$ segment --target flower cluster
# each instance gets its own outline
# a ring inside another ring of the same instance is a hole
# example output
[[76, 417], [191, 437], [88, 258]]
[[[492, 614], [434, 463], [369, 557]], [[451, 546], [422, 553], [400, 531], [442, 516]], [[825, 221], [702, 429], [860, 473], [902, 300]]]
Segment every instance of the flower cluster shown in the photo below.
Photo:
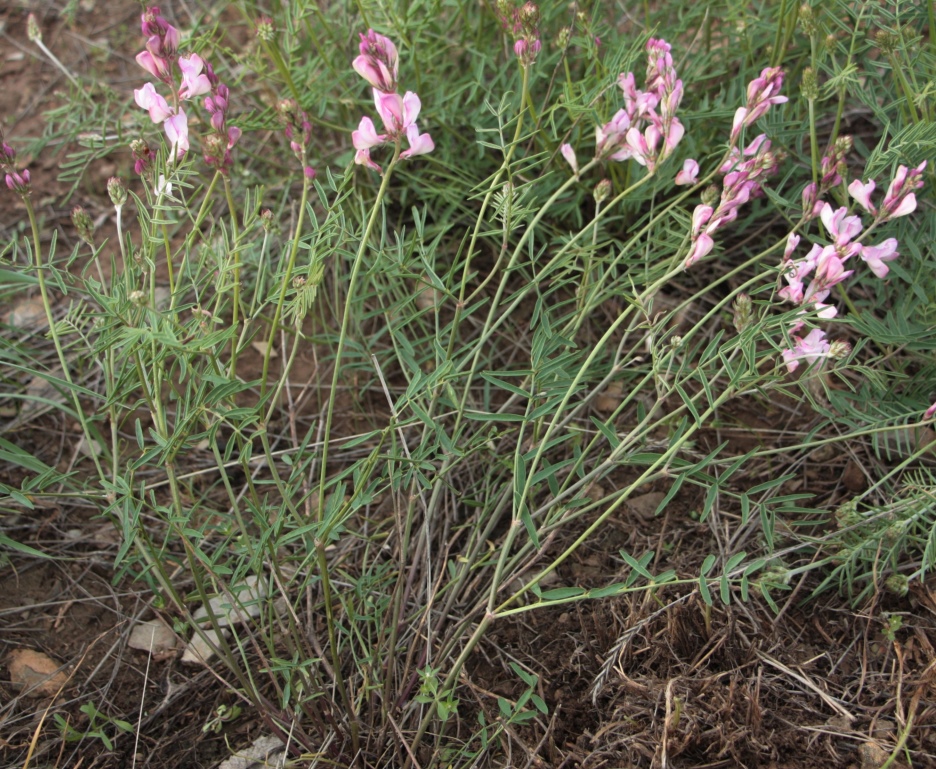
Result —
[[406, 138], [410, 148], [399, 154], [403, 159], [431, 152], [435, 144], [428, 133], [420, 134], [416, 121], [421, 108], [421, 102], [416, 94], [408, 91], [401, 97], [397, 91], [398, 65], [398, 53], [392, 41], [370, 29], [366, 35], [362, 34], [359, 48], [360, 54], [352, 63], [353, 68], [371, 85], [376, 109], [382, 121], [386, 133], [378, 134], [373, 122], [368, 116], [362, 117], [358, 129], [352, 132], [352, 142], [356, 151], [355, 162], [381, 172], [381, 168], [370, 158], [370, 149], [390, 141], [398, 146], [402, 139]]
[[[137, 105], [148, 111], [152, 122], [163, 125], [175, 158], [181, 158], [190, 147], [188, 117], [180, 102], [191, 100], [198, 96], [205, 96], [204, 106], [210, 115], [210, 124], [214, 132], [205, 138], [205, 161], [213, 167], [223, 170], [231, 164], [230, 151], [241, 136], [240, 128], [226, 126], [226, 116], [229, 100], [229, 89], [219, 81], [210, 64], [197, 54], [178, 55], [179, 32], [161, 17], [158, 7], [150, 7], [141, 15], [141, 28], [146, 39], [145, 50], [136, 56], [137, 62], [155, 78], [171, 89], [172, 105], [149, 83], [133, 92]], [[177, 64], [180, 77], [177, 84], [173, 63]]]
[[17, 171], [15, 163], [16, 157], [15, 150], [3, 140], [2, 132], [0, 132], [0, 168], [5, 174], [5, 183], [10, 190], [24, 196], [29, 194], [30, 190], [31, 175], [28, 169]]
[[541, 48], [538, 27], [540, 12], [538, 6], [532, 2], [527, 2], [518, 8], [509, 0], [498, 0], [495, 7], [497, 15], [505, 29], [510, 33], [514, 40], [513, 50], [517, 58], [524, 67], [528, 67], [534, 63]]
[[842, 176], [846, 171], [847, 167], [846, 158], [853, 146], [853, 140], [850, 135], [839, 136], [823, 156], [821, 161], [818, 185], [815, 181], [806, 185], [802, 192], [802, 202], [803, 214], [806, 219], [812, 219], [820, 215], [824, 204], [822, 198], [828, 191], [842, 184]]
[[737, 218], [739, 208], [750, 200], [763, 194], [762, 182], [777, 170], [779, 163], [778, 153], [771, 151], [771, 141], [762, 133], [747, 147], [740, 151], [733, 145], [727, 158], [719, 170], [724, 176], [723, 182], [717, 205], [702, 203], [693, 212], [691, 230], [692, 244], [684, 266], [690, 266], [708, 254], [714, 246], [713, 234], [719, 229]]
[[312, 134], [312, 126], [307, 113], [300, 109], [297, 103], [291, 99], [285, 99], [279, 103], [277, 110], [285, 128], [285, 133], [290, 142], [290, 147], [296, 157], [302, 165], [304, 174], [309, 180], [314, 179], [316, 173], [314, 168], [307, 163], [307, 156]]
[[778, 67], [764, 68], [759, 76], [750, 82], [747, 89], [747, 102], [745, 106], [738, 108], [734, 117], [730, 140], [733, 146], [737, 141], [741, 132], [744, 128], [753, 124], [768, 111], [771, 106], [787, 102], [788, 98], [778, 94], [783, 84], [784, 72]]
[[[819, 216], [831, 242], [824, 246], [815, 243], [805, 257], [798, 259], [791, 258], [801, 239], [799, 235], [791, 234], [788, 238], [783, 260], [783, 276], [787, 284], [778, 293], [781, 298], [803, 308], [802, 313], [813, 311], [821, 318], [828, 319], [837, 316], [837, 308], [824, 303], [833, 288], [854, 273], [854, 269], [846, 269], [847, 262], [856, 256], [866, 263], [875, 277], [885, 278], [889, 271], [888, 262], [898, 258], [897, 239], [889, 238], [875, 245], [864, 245], [856, 238], [869, 234], [879, 223], [911, 213], [916, 207], [915, 191], [923, 185], [922, 174], [926, 165], [925, 161], [915, 168], [899, 167], [879, 209], [872, 203], [871, 196], [876, 186], [872, 179], [866, 183], [857, 178], [848, 186], [849, 194], [875, 219], [866, 229], [860, 215], [850, 215], [846, 206], [835, 209], [828, 203], [819, 203]], [[823, 331], [814, 328], [806, 337], [794, 336], [794, 348], [782, 351], [789, 372], [795, 370], [803, 359], [809, 363], [825, 357], [835, 357], [837, 343], [829, 344]], [[798, 320], [790, 331], [795, 334], [804, 324]], [[837, 181], [834, 186], [841, 183], [841, 178], [836, 170]], [[833, 175], [832, 170], [823, 175]]]
[[[648, 60], [644, 91], [637, 90], [634, 73], [620, 73], [618, 83], [624, 95], [624, 106], [604, 125], [596, 128], [596, 158], [622, 161], [633, 159], [652, 173], [673, 151], [686, 131], [676, 115], [683, 93], [683, 82], [676, 76], [670, 45], [661, 39], [649, 39], [646, 49]], [[571, 145], [565, 144], [561, 149], [563, 155], [577, 174], [578, 164]]]

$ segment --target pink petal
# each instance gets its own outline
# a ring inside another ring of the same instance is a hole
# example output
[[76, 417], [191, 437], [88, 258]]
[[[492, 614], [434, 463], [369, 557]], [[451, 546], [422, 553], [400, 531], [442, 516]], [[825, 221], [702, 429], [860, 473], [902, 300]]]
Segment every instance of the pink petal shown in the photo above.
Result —
[[571, 145], [572, 144], [564, 143], [560, 149], [561, 153], [571, 167], [574, 173], [577, 174], [579, 169], [576, 155], [574, 150]]
[[690, 185], [696, 183], [699, 170], [699, 166], [697, 161], [693, 159], [687, 159], [684, 163], [681, 171], [677, 173], [674, 184], [679, 185]]
[[151, 120], [155, 123], [161, 123], [174, 114], [169, 107], [166, 101], [155, 89], [152, 83], [146, 83], [143, 88], [134, 90], [134, 95], [137, 105], [144, 109], [148, 110]]
[[164, 129], [171, 145], [176, 148], [176, 156], [181, 157], [189, 148], [189, 143], [187, 117], [184, 111], [180, 110], [177, 114], [167, 119], [164, 124]]
[[426, 154], [434, 150], [435, 146], [433, 141], [429, 133], [419, 134], [417, 125], [414, 123], [407, 128], [407, 140], [411, 148], [401, 153], [400, 157], [406, 159], [418, 155]]
[[870, 180], [867, 184], [863, 184], [860, 179], [855, 179], [848, 187], [849, 194], [867, 211], [873, 214], [878, 213], [871, 201], [870, 197], [876, 186], [874, 180]]
[[352, 132], [352, 142], [355, 149], [360, 150], [364, 149], [368, 150], [385, 142], [387, 138], [384, 134], [377, 134], [373, 121], [367, 116], [361, 118], [358, 129]]

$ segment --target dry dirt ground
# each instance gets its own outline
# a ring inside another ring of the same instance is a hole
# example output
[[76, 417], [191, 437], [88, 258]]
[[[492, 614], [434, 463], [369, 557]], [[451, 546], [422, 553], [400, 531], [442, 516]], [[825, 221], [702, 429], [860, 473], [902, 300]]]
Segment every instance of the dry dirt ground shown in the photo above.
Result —
[[[495, 626], [472, 659], [464, 679], [463, 700], [466, 717], [496, 719], [496, 697], [518, 697], [503, 660], [514, 659], [540, 672], [540, 695], [549, 706], [549, 716], [510, 731], [498, 753], [501, 766], [624, 769], [628, 767], [763, 767], [773, 769], [877, 769], [894, 753], [893, 766], [936, 767], [936, 583], [918, 586], [903, 598], [876, 594], [857, 609], [832, 591], [803, 607], [813, 583], [806, 579], [779, 596], [779, 615], [754, 596], [749, 603], [709, 609], [690, 591], [600, 601], [563, 611], [533, 612]], [[235, 705], [235, 698], [210, 670], [182, 665], [175, 654], [155, 659], [126, 645], [131, 627], [149, 608], [133, 582], [115, 578], [112, 565], [119, 541], [92, 505], [58, 504], [49, 498], [30, 511], [2, 511], [0, 524], [13, 537], [51, 555], [51, 560], [10, 553], [0, 565], [0, 765], [22, 766], [34, 737], [36, 750], [30, 766], [183, 769], [212, 766], [265, 731], [256, 713], [245, 712], [215, 729], [206, 728], [221, 705]], [[687, 514], [701, 502], [685, 494], [667, 515], [653, 517], [636, 502], [561, 574], [565, 584], [603, 584], [620, 566], [616, 550], [664, 552], [664, 541], [679, 555], [667, 567], [694, 574], [705, 554], [714, 551], [712, 529]], [[48, 2], [37, 8], [47, 43], [70, 70], [98, 73], [130, 98], [139, 9], [135, 4], [81, 2], [71, 24]], [[27, 42], [25, 3], [0, 9], [0, 117], [8, 140], [26, 139], [42, 132], [42, 111], [56, 105], [65, 78]], [[47, 228], [60, 227], [63, 248], [74, 240], [67, 217], [72, 205], [82, 203], [95, 215], [108, 210], [102, 182], [116, 170], [110, 161], [90, 169], [89, 181], [65, 199], [72, 186], [55, 181], [68, 148], [53, 147], [31, 163], [38, 206]], [[82, 470], [75, 425], [49, 412], [23, 425], [5, 411], [0, 418], [0, 438], [22, 445], [51, 466]], [[799, 485], [833, 502], [849, 483], [847, 457], [826, 458], [818, 472], [803, 472]], [[53, 693], [37, 696], [13, 685], [25, 651], [62, 668]], [[2, 195], [0, 234], [5, 241], [23, 228], [23, 214], [13, 195]], [[735, 420], [756, 435], [758, 417], [736, 413]], [[11, 467], [0, 463], [0, 478], [14, 485], [20, 480]], [[883, 614], [901, 617], [900, 627], [888, 636]], [[131, 723], [134, 733], [121, 734], [109, 718]], [[64, 740], [69, 728], [92, 734], [81, 740]], [[4, 334], [22, 335], [30, 330], [6, 327]], [[92, 733], [101, 729], [113, 746]]]

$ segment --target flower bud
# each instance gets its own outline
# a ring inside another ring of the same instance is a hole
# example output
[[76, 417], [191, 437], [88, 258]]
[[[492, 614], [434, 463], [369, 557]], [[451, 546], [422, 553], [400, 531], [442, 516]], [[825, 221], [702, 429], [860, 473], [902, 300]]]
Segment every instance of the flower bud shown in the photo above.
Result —
[[812, 36], [817, 31], [817, 25], [814, 11], [808, 3], [804, 3], [800, 6], [799, 13], [799, 22], [804, 33], [808, 36]]
[[835, 340], [830, 345], [828, 355], [831, 359], [838, 360], [846, 358], [851, 352], [852, 347], [847, 341], [841, 340]]
[[123, 180], [119, 177], [110, 177], [107, 183], [107, 190], [110, 198], [114, 206], [118, 208], [122, 207], [126, 203], [127, 197], [127, 189]]
[[701, 203], [706, 206], [714, 207], [720, 196], [720, 188], [716, 185], [711, 185], [701, 192]]
[[71, 216], [71, 220], [81, 240], [94, 248], [94, 225], [90, 216], [84, 208], [80, 206], [76, 206], [72, 211]]
[[275, 26], [273, 20], [268, 16], [263, 15], [258, 18], [256, 22], [256, 32], [258, 37], [263, 41], [268, 42], [273, 40], [275, 33]]
[[273, 231], [275, 225], [273, 212], [269, 209], [263, 209], [260, 214], [260, 218], [261, 224], [265, 232], [269, 233]]
[[30, 194], [30, 186], [31, 176], [28, 168], [20, 172], [12, 171], [5, 176], [5, 183], [10, 190], [24, 196]]
[[42, 34], [38, 22], [34, 13], [29, 13], [27, 20], [27, 37], [32, 42], [42, 43]]
[[564, 27], [560, 29], [555, 38], [557, 47], [564, 49], [567, 47], [571, 38], [572, 29], [569, 27]]
[[134, 163], [134, 172], [141, 176], [145, 174], [150, 168], [152, 164], [152, 153], [146, 142], [141, 139], [136, 139], [131, 142], [130, 147]]
[[138, 306], [145, 306], [147, 303], [147, 296], [145, 292], [141, 290], [135, 290], [131, 291], [128, 297], [130, 302]]
[[740, 333], [750, 326], [753, 317], [752, 306], [752, 301], [749, 295], [745, 293], [740, 293], [736, 299], [733, 306], [733, 324], [736, 330]]
[[813, 101], [817, 99], [819, 94], [817, 78], [815, 70], [811, 67], [806, 67], [803, 72], [801, 84], [801, 92], [804, 98], [809, 101]]
[[597, 204], [603, 203], [611, 194], [611, 183], [609, 179], [603, 179], [598, 182], [594, 188], [593, 193], [594, 198]]
[[874, 36], [875, 43], [884, 55], [892, 55], [896, 50], [899, 43], [898, 36], [885, 30], [878, 30]]
[[890, 592], [901, 597], [905, 596], [909, 590], [909, 579], [903, 574], [896, 573], [889, 576], [885, 581], [885, 588]]

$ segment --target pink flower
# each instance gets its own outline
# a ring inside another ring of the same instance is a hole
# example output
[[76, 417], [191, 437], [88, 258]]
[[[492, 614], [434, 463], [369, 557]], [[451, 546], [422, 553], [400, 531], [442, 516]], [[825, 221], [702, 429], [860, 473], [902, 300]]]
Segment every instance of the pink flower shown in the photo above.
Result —
[[936, 414], [936, 403], [935, 403], [929, 407], [924, 414], [923, 419], [926, 420], [932, 419]]
[[928, 161], [924, 160], [917, 168], [909, 169], [904, 165], [899, 166], [897, 172], [888, 189], [882, 204], [882, 216], [884, 220], [900, 217], [912, 213], [916, 207], [916, 199], [913, 191], [923, 186], [922, 175]]
[[137, 54], [136, 59], [137, 63], [146, 70], [154, 77], [164, 82], [171, 83], [172, 79], [169, 60], [160, 56], [155, 56], [147, 50]]
[[736, 141], [742, 129], [754, 123], [767, 112], [772, 105], [784, 103], [788, 101], [787, 97], [778, 95], [783, 83], [784, 72], [779, 68], [765, 68], [759, 77], [750, 82], [747, 89], [747, 105], [739, 108], [735, 114], [730, 138], [732, 143]]
[[783, 358], [789, 372], [793, 372], [803, 360], [809, 365], [820, 359], [828, 357], [830, 345], [824, 332], [819, 329], [812, 329], [806, 337], [794, 337], [795, 343], [794, 348], [781, 351]]
[[178, 62], [179, 67], [183, 74], [181, 87], [179, 93], [180, 98], [187, 100], [199, 95], [210, 93], [212, 89], [211, 83], [207, 75], [203, 74], [204, 62], [196, 53], [181, 57]]
[[710, 253], [714, 246], [713, 238], [708, 234], [703, 231], [693, 243], [685, 261], [685, 267], [687, 268]]
[[856, 216], [847, 216], [848, 212], [847, 208], [842, 207], [834, 211], [830, 204], [826, 203], [823, 207], [820, 216], [825, 228], [834, 239], [836, 246], [843, 247], [862, 231], [863, 227], [860, 217]]
[[177, 113], [171, 109], [164, 98], [156, 92], [154, 86], [150, 83], [146, 83], [143, 88], [134, 91], [135, 100], [138, 106], [148, 110], [151, 119], [155, 123], [163, 123], [167, 137], [176, 151], [176, 157], [181, 157], [189, 148], [187, 116], [181, 107]]
[[626, 147], [625, 138], [627, 132], [631, 125], [631, 119], [626, 110], [622, 109], [617, 112], [607, 124], [596, 128], [596, 157], [610, 156], [613, 160], [622, 161], [628, 159], [631, 155], [630, 149]]
[[384, 124], [388, 137], [395, 140], [405, 134], [408, 127], [416, 121], [421, 108], [421, 103], [418, 96], [414, 93], [409, 91], [402, 97], [395, 93], [384, 93], [375, 89], [374, 94], [376, 109]]
[[800, 242], [802, 237], [791, 232], [788, 238], [783, 257], [784, 262], [788, 261]]
[[876, 246], [867, 246], [863, 248], [859, 255], [864, 260], [875, 275], [879, 278], [883, 278], [888, 274], [889, 269], [885, 262], [896, 259], [899, 255], [897, 251], [898, 241], [894, 238], [890, 238]]
[[370, 156], [370, 151], [367, 149], [359, 149], [356, 153], [354, 159], [355, 164], [363, 165], [382, 174], [382, 168], [372, 160]]
[[[161, 15], [159, 7], [149, 7], [141, 16], [141, 30], [144, 37], [157, 39], [160, 50], [165, 55], [173, 55], [178, 49], [180, 38], [178, 30], [167, 23]], [[148, 39], [148, 49], [151, 44]]]
[[410, 158], [415, 156], [429, 153], [433, 151], [435, 147], [434, 143], [429, 133], [419, 134], [418, 127], [414, 122], [407, 127], [406, 134], [407, 141], [411, 148], [399, 154], [402, 159]]
[[650, 124], [642, 134], [637, 127], [632, 127], [627, 131], [626, 140], [632, 158], [651, 172], [655, 170], [657, 148], [662, 137], [660, 130], [656, 125]]
[[714, 213], [714, 209], [710, 206], [702, 204], [695, 207], [692, 216], [692, 220], [691, 233], [693, 237], [698, 236], [702, 229], [709, 221]]
[[383, 143], [387, 140], [387, 136], [383, 134], [377, 134], [373, 121], [367, 116], [361, 118], [358, 129], [352, 132], [352, 143], [356, 150], [368, 150]]
[[166, 119], [164, 123], [164, 129], [171, 146], [175, 147], [176, 153], [176, 157], [181, 157], [190, 147], [188, 132], [187, 116], [181, 108], [178, 113]]
[[877, 210], [871, 201], [870, 197], [876, 186], [874, 180], [870, 180], [867, 184], [862, 183], [860, 179], [855, 179], [848, 187], [848, 192], [865, 210], [874, 215], [877, 215]]
[[674, 183], [677, 185], [691, 185], [696, 183], [699, 170], [698, 162], [693, 159], [687, 159], [684, 163], [681, 171], [677, 173]]
[[390, 39], [377, 33], [373, 29], [369, 29], [367, 33], [360, 35], [361, 40], [359, 45], [360, 55], [353, 60], [352, 67], [360, 75], [374, 88], [385, 93], [395, 92], [398, 74], [398, 55], [396, 47]]
[[576, 155], [574, 150], [570, 144], [566, 143], [560, 146], [560, 152], [571, 167], [574, 173], [578, 174], [579, 168]]
[[137, 105], [144, 109], [148, 110], [151, 120], [155, 123], [161, 123], [174, 114], [164, 98], [156, 91], [152, 83], [147, 83], [140, 89], [134, 90], [134, 96]]

